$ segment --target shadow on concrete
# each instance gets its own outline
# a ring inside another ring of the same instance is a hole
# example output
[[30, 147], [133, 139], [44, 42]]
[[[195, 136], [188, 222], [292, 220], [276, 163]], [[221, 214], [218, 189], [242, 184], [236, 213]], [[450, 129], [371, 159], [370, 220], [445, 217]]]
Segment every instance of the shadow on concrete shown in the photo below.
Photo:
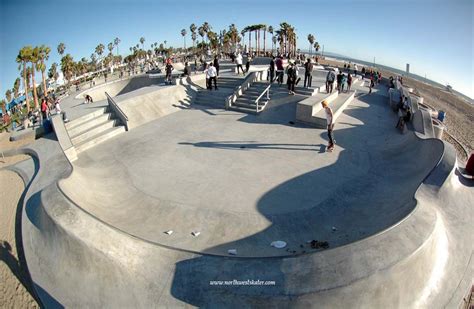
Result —
[[[291, 293], [291, 276], [283, 258], [255, 258], [243, 256], [259, 256], [258, 248], [268, 253], [270, 241], [283, 240], [289, 244], [285, 249], [274, 249], [289, 257], [311, 254], [325, 249], [312, 249], [307, 240], [328, 241], [330, 249], [366, 238], [390, 227], [399, 222], [413, 210], [416, 204], [414, 194], [423, 180], [436, 165], [442, 152], [442, 145], [436, 140], [418, 140], [414, 134], [398, 135], [395, 127], [392, 134], [392, 118], [397, 119], [386, 102], [386, 97], [373, 94], [369, 97], [358, 98], [370, 106], [348, 109], [343, 113], [360, 121], [365, 125], [355, 125], [349, 128], [335, 129], [336, 140], [340, 141], [338, 152], [327, 154], [338, 158], [334, 164], [311, 171], [284, 182], [267, 192], [258, 200], [256, 208], [271, 224], [268, 228], [248, 237], [210, 248], [204, 252], [225, 254], [228, 249], [235, 248], [242, 257], [225, 257], [217, 263], [223, 257], [203, 256], [177, 262], [170, 293], [176, 298], [194, 306], [233, 306], [253, 304], [257, 306], [276, 297], [286, 300], [299, 296]], [[239, 151], [243, 142], [203, 142], [194, 144], [188, 143], [197, 147], [214, 147]], [[275, 285], [235, 285], [234, 280], [242, 281], [250, 280], [275, 281]], [[380, 109], [388, 115], [389, 122], [374, 122], [373, 109]], [[268, 147], [280, 149], [279, 144], [252, 144], [247, 142], [244, 146], [256, 149]], [[398, 147], [386, 148], [383, 140], [385, 136], [392, 138]], [[413, 158], [424, 155], [429, 162], [415, 166]], [[313, 259], [305, 259], [302, 268], [313, 269]], [[342, 184], [330, 180], [336, 177], [343, 178]], [[324, 152], [325, 145], [319, 144], [319, 153]], [[364, 141], [353, 142], [359, 136], [364, 136]], [[326, 138], [325, 130], [319, 130], [322, 137]], [[260, 297], [262, 303], [255, 303], [256, 296]], [[285, 108], [293, 108], [289, 102]], [[332, 227], [338, 227], [335, 232]]]
[[226, 141], [212, 142], [198, 142], [197, 143], [183, 142], [177, 143], [180, 145], [191, 145], [196, 147], [213, 148], [233, 150], [239, 150], [243, 151], [263, 149], [269, 149], [292, 150], [311, 151], [315, 151], [317, 146], [321, 146], [322, 145], [300, 144], [289, 144], [281, 143], [283, 144], [261, 143], [255, 143], [251, 141]]
[[36, 299], [35, 294], [32, 288], [31, 283], [27, 269], [25, 269], [18, 259], [13, 254], [11, 245], [7, 241], [3, 240], [0, 243], [0, 260], [7, 265], [11, 272], [17, 279], [25, 288], [32, 297]]

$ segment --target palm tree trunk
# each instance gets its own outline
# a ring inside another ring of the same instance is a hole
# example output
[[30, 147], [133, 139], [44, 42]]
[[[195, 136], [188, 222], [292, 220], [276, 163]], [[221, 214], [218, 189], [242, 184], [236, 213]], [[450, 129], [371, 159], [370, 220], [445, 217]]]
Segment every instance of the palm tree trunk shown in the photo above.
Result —
[[35, 71], [36, 69], [34, 64], [32, 64], [32, 74], [33, 92], [34, 98], [35, 108], [38, 108], [39, 104], [38, 103], [38, 97], [36, 89], [35, 75]]
[[45, 73], [46, 72], [42, 71], [42, 78], [43, 84], [44, 96], [47, 96], [48, 94], [48, 92], [46, 82]]
[[257, 32], [257, 28], [255, 31], [255, 42], [256, 40], [255, 45], [255, 47], [257, 55], [258, 55], [258, 45]]
[[251, 53], [251, 35], [252, 31], [249, 31], [249, 50], [248, 51], [250, 55]]
[[27, 112], [30, 112], [30, 107], [28, 93], [28, 86], [26, 72], [26, 63], [24, 60], [23, 65], [23, 70], [24, 74], [23, 75], [23, 79], [25, 94], [25, 100], [27, 107]]
[[266, 32], [267, 32], [265, 28], [264, 31], [264, 39], [263, 43], [264, 43], [263, 50], [264, 56], [266, 52]]

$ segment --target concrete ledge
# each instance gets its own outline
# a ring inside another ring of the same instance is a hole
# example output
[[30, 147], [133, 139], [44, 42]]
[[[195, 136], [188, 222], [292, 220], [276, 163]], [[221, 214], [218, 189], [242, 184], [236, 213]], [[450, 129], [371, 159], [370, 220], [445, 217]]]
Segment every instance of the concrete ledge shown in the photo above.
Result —
[[51, 118], [51, 122], [61, 148], [69, 161], [72, 162], [77, 159], [77, 154], [75, 148], [72, 143], [63, 121], [61, 115], [53, 115]]
[[297, 103], [296, 114], [296, 119], [297, 121], [309, 124], [313, 124], [313, 116], [321, 110], [322, 108], [321, 102], [324, 100], [331, 102], [337, 98], [339, 92], [335, 91], [331, 94], [322, 93], [319, 95], [312, 96], [302, 101]]

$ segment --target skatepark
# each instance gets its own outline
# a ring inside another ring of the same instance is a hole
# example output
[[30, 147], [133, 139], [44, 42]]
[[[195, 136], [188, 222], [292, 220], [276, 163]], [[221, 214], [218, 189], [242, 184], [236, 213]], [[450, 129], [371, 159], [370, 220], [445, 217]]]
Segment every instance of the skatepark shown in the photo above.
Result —
[[[25, 181], [22, 227], [24, 253], [36, 292], [45, 307], [183, 307], [264, 306], [342, 308], [356, 304], [362, 308], [457, 308], [472, 284], [474, 270], [472, 258], [474, 229], [472, 224], [474, 199], [473, 185], [458, 173], [455, 148], [436, 137], [429, 113], [419, 107], [404, 133], [394, 129], [398, 118], [391, 108], [392, 95], [383, 83], [369, 93], [364, 79], [358, 79], [349, 93], [329, 94], [324, 89], [326, 71], [314, 72], [312, 89], [296, 89], [296, 96], [289, 96], [284, 85], [268, 84], [265, 71], [257, 66], [246, 76], [236, 76], [229, 65], [221, 73], [218, 92], [204, 89], [205, 77], [201, 74], [176, 79], [172, 86], [164, 86], [161, 79], [143, 75], [98, 86], [65, 99], [62, 104], [72, 122], [64, 124], [59, 116], [53, 118], [54, 133], [21, 150], [32, 157], [12, 167]], [[327, 132], [321, 126], [321, 100], [329, 100], [337, 111], [335, 130], [336, 147], [333, 152], [326, 152]], [[85, 92], [95, 98], [92, 104], [82, 104]], [[235, 284], [246, 280], [262, 281], [263, 285]], [[285, 241], [283, 249], [272, 245], [275, 241]], [[408, 91], [400, 85], [399, 92]]]

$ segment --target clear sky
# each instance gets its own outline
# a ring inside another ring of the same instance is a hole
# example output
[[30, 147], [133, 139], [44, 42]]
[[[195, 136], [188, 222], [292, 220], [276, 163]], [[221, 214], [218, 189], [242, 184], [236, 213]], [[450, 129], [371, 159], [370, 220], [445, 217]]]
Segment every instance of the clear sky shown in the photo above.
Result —
[[[145, 47], [149, 48], [151, 43], [167, 41], [169, 46], [182, 46], [183, 42], [180, 31], [183, 27], [189, 32], [190, 23], [199, 25], [207, 21], [215, 31], [227, 28], [229, 24], [235, 23], [239, 29], [247, 25], [261, 23], [277, 27], [283, 20], [295, 26], [298, 37], [298, 48], [308, 49], [307, 34], [312, 33], [325, 50], [364, 60], [378, 63], [402, 69], [409, 63], [412, 72], [444, 84], [449, 83], [455, 89], [473, 98], [474, 94], [473, 69], [473, 27], [474, 0], [363, 0], [359, 1], [275, 0], [247, 0], [241, 1], [215, 0], [211, 1], [113, 0], [41, 0], [0, 0], [0, 98], [4, 97], [5, 90], [13, 87], [14, 79], [20, 75], [15, 59], [21, 46], [47, 44], [52, 50], [48, 65], [59, 60], [57, 44], [64, 41], [67, 52], [77, 60], [91, 55], [98, 44], [102, 42], [105, 46], [116, 37], [120, 37], [119, 53], [124, 54], [129, 52], [129, 47], [137, 44], [140, 37], [145, 36]], [[192, 44], [188, 33], [187, 44]]]

